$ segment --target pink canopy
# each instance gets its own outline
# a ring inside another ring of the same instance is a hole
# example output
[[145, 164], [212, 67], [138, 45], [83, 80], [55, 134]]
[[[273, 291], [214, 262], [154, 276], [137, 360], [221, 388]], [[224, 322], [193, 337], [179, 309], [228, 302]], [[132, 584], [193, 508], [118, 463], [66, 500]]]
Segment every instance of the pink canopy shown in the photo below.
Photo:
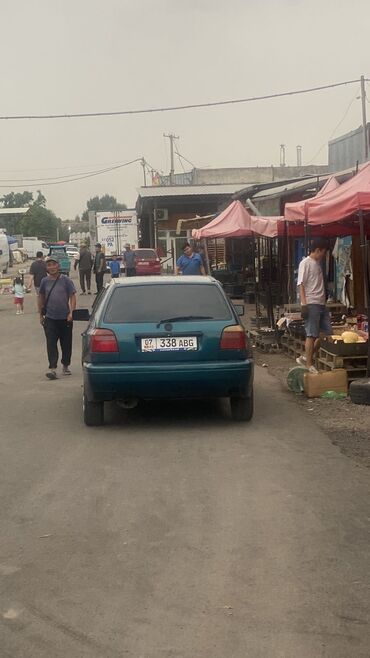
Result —
[[231, 203], [226, 209], [204, 227], [200, 229], [193, 229], [192, 234], [195, 239], [210, 238], [249, 237], [254, 233], [266, 237], [276, 237], [278, 234], [278, 221], [284, 218], [278, 217], [259, 217], [251, 216], [241, 202], [237, 200]]
[[338, 188], [319, 197], [315, 197], [306, 202], [308, 220], [308, 224], [314, 225], [321, 224], [326, 224], [343, 220], [352, 216], [360, 210], [370, 212], [370, 162], [365, 164], [357, 174], [338, 187]]
[[[307, 200], [302, 200], [297, 202], [289, 203], [285, 203], [284, 214], [286, 221], [304, 221], [306, 216], [306, 211], [307, 205], [312, 199]], [[340, 185], [335, 177], [336, 176], [331, 176], [326, 182], [322, 188], [313, 199], [317, 199], [330, 192], [338, 188]]]

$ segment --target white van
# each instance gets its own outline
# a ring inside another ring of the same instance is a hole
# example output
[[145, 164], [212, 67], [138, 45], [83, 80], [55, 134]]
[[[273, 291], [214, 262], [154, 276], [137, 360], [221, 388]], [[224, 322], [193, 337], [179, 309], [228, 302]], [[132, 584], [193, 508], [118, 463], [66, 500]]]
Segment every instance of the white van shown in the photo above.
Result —
[[49, 247], [44, 241], [40, 240], [36, 237], [23, 237], [23, 247], [27, 252], [28, 258], [35, 258], [38, 251], [42, 252], [44, 256], [48, 255], [49, 251]]
[[6, 234], [0, 232], [0, 272], [6, 274], [8, 269], [9, 263], [9, 247]]

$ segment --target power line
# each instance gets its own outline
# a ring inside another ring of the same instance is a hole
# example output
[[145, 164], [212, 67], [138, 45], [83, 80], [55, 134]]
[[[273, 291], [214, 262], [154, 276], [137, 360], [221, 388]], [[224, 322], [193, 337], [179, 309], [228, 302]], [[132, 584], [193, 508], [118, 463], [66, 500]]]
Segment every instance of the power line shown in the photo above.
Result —
[[227, 100], [162, 107], [141, 109], [98, 112], [70, 113], [62, 114], [32, 115], [0, 115], [0, 120], [14, 120], [55, 119], [105, 117], [112, 116], [133, 115], [195, 109], [245, 103], [278, 98], [296, 95], [300, 95], [357, 83], [359, 79], [351, 80], [328, 84], [309, 88], [269, 94], [238, 99], [231, 99]]
[[189, 164], [195, 169], [196, 168], [194, 164], [189, 160], [183, 156], [183, 155], [179, 153], [178, 149], [176, 148], [177, 155], [183, 160]]
[[358, 91], [356, 91], [355, 95], [354, 95], [345, 111], [345, 113], [332, 132], [329, 137], [320, 147], [308, 164], [311, 164], [321, 152], [323, 149], [334, 136], [339, 127], [340, 127], [347, 116], [351, 107], [358, 96]]
[[112, 167], [105, 169], [80, 175], [67, 179], [59, 180], [55, 180], [52, 182], [44, 182], [40, 181], [36, 183], [24, 183], [21, 185], [4, 185], [0, 184], [0, 188], [24, 188], [25, 184], [28, 187], [38, 187], [43, 186], [58, 185], [73, 182], [84, 179], [96, 176], [119, 169], [137, 162], [141, 162], [142, 158], [137, 158], [137, 159]]

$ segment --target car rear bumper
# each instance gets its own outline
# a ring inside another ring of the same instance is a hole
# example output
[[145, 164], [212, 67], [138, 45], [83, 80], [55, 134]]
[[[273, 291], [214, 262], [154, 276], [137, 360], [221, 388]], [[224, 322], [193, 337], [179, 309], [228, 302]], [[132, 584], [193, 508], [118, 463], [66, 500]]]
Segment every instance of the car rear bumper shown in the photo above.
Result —
[[109, 400], [133, 397], [141, 399], [219, 397], [228, 397], [232, 395], [251, 395], [253, 383], [253, 360], [247, 359], [242, 361], [194, 363], [158, 364], [97, 364], [83, 363], [85, 394], [89, 400]]

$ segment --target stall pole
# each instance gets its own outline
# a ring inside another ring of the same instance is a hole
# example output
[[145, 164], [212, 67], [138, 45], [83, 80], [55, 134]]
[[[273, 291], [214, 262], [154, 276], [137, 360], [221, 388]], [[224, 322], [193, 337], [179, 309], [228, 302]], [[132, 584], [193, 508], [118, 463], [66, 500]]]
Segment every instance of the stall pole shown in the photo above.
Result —
[[[370, 304], [370, 285], [369, 278], [368, 259], [367, 244], [367, 240], [365, 232], [364, 225], [363, 211], [361, 209], [359, 212], [360, 238], [360, 244], [364, 274], [365, 297], [366, 311], [368, 320], [369, 322]], [[370, 341], [369, 326], [368, 329], [368, 348], [367, 371], [367, 377], [370, 377]]]
[[208, 250], [207, 240], [205, 237], [202, 241], [203, 246], [204, 248], [206, 260], [207, 270], [207, 274], [209, 275], [211, 274], [211, 270], [210, 266]]

